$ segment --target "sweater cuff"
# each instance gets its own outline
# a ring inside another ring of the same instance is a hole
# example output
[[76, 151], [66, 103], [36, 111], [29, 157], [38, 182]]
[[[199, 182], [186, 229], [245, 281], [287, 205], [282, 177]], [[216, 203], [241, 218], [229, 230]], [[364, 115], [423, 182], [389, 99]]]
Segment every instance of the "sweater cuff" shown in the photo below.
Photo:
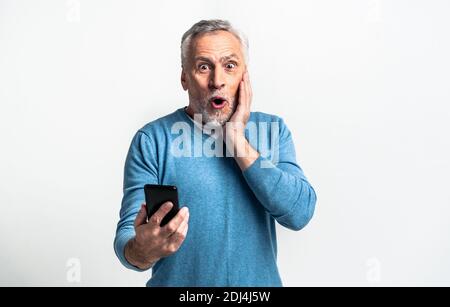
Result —
[[116, 237], [114, 244], [114, 248], [117, 256], [122, 264], [127, 268], [138, 272], [142, 272], [146, 271], [139, 268], [129, 263], [125, 256], [125, 248], [128, 241], [134, 238], [136, 234], [129, 232], [124, 234], [123, 234]]
[[244, 171], [244, 174], [248, 172], [252, 173], [259, 172], [264, 172], [264, 169], [271, 169], [276, 168], [276, 165], [270, 160], [264, 157], [260, 154], [259, 153], [259, 157]]
[[276, 217], [287, 214], [290, 210], [289, 202], [278, 201], [279, 196], [276, 195], [275, 190], [283, 175], [280, 169], [277, 168], [269, 159], [259, 156], [257, 160], [248, 168], [243, 173], [244, 178], [258, 200], [265, 206], [269, 213]]

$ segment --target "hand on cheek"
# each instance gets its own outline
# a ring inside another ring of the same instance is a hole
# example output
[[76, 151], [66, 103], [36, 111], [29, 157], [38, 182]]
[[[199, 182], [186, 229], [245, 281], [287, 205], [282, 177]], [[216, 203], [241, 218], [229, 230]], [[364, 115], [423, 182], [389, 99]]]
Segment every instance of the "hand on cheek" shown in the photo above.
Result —
[[243, 74], [242, 79], [239, 85], [237, 98], [237, 105], [236, 110], [229, 122], [237, 128], [237, 126], [241, 126], [241, 128], [245, 128], [246, 125], [250, 116], [251, 105], [252, 99], [252, 91], [250, 83], [248, 71], [246, 70]]

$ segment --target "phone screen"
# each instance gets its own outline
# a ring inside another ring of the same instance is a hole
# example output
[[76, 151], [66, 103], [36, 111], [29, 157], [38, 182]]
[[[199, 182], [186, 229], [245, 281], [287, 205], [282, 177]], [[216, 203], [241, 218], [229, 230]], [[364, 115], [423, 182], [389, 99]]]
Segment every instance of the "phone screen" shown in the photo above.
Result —
[[178, 196], [178, 191], [176, 186], [158, 185], [151, 185], [149, 184], [144, 186], [145, 197], [146, 201], [147, 209], [147, 215], [149, 219], [161, 206], [163, 204], [168, 201], [172, 202], [174, 206], [173, 206], [171, 210], [163, 219], [160, 226], [163, 226], [169, 222], [179, 211]]

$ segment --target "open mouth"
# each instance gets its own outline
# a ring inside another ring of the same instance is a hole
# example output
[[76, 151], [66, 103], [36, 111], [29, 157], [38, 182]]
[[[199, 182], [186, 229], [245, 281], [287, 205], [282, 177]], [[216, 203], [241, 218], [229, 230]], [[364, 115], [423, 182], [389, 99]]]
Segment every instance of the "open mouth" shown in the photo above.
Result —
[[216, 96], [210, 99], [211, 104], [214, 109], [221, 109], [226, 105], [227, 101], [225, 98], [218, 96]]

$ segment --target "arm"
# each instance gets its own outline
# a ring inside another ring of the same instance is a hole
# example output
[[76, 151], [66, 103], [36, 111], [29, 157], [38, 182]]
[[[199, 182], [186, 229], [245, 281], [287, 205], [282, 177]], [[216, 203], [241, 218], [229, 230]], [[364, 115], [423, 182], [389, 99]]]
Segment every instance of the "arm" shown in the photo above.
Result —
[[147, 135], [142, 132], [137, 132], [131, 143], [126, 160], [124, 171], [123, 194], [122, 203], [120, 213], [120, 219], [118, 223], [114, 244], [114, 248], [117, 256], [123, 265], [128, 268], [139, 271], [141, 270], [136, 265], [130, 264], [125, 256], [125, 248], [130, 240], [134, 239], [135, 233], [134, 221], [138, 214], [141, 204], [145, 202], [143, 188], [146, 183], [152, 183], [157, 184], [158, 180], [157, 173], [157, 163], [153, 145]]
[[290, 132], [280, 119], [280, 136], [279, 159], [278, 163], [274, 164], [269, 160], [260, 155], [249, 167], [243, 171], [244, 178], [256, 197], [269, 213], [282, 225], [293, 230], [299, 230], [306, 226], [311, 219], [315, 210], [316, 198], [316, 194], [314, 190], [307, 180], [301, 168], [296, 162], [296, 155], [294, 146]]
[[248, 72], [245, 72], [239, 88], [239, 101], [236, 111], [230, 120], [224, 132], [226, 138], [227, 146], [233, 150], [235, 159], [242, 171], [246, 181], [256, 197], [265, 208], [281, 225], [294, 230], [299, 230], [306, 226], [312, 217], [315, 209], [316, 197], [315, 191], [308, 182], [301, 169], [296, 162], [295, 149], [290, 132], [279, 118], [279, 162], [275, 165], [270, 161], [260, 155], [250, 144], [245, 137], [245, 126], [249, 118], [252, 93]]
[[144, 198], [144, 185], [149, 183], [158, 184], [156, 154], [153, 143], [147, 135], [142, 132], [138, 132], [133, 139], [126, 159], [124, 179], [124, 192], [120, 214], [120, 220], [117, 226], [114, 248], [117, 256], [123, 265], [132, 270], [141, 271], [149, 269], [156, 261], [177, 251], [187, 235], [189, 214], [187, 208], [181, 209], [175, 217], [165, 226], [160, 227], [160, 223], [166, 214], [170, 211], [172, 204], [168, 203], [162, 206], [148, 221], [145, 207], [142, 203]]

